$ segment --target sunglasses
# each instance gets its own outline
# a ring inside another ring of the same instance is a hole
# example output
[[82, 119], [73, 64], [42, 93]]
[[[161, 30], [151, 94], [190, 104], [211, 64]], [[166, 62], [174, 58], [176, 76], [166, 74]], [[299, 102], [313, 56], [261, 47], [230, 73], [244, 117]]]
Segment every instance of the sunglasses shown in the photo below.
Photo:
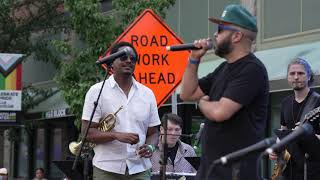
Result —
[[222, 32], [224, 30], [228, 30], [236, 32], [239, 32], [239, 30], [230, 26], [219, 24], [217, 30], [218, 33]]
[[127, 55], [125, 56], [120, 57], [121, 62], [122, 61], [126, 61], [129, 57], [130, 59], [130, 61], [134, 63], [135, 63], [137, 59], [136, 58], [135, 56], [131, 55], [128, 57]]

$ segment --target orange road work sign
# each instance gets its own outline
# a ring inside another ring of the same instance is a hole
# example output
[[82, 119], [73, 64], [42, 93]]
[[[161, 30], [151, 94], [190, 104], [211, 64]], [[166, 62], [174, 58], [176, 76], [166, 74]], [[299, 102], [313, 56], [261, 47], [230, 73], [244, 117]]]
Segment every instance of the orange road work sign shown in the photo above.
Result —
[[[181, 39], [164, 23], [162, 19], [155, 14], [152, 10], [146, 8], [135, 20], [116, 40], [114, 43], [125, 41], [130, 42], [136, 49], [138, 53], [139, 59], [137, 62], [134, 74], [136, 80], [150, 88], [154, 92], [157, 102], [158, 109], [174, 91], [181, 82], [184, 71], [187, 64], [187, 60], [189, 55], [189, 51], [171, 52], [166, 51], [166, 46], [174, 45], [183, 43]], [[110, 50], [109, 48], [105, 54], [107, 54]]]

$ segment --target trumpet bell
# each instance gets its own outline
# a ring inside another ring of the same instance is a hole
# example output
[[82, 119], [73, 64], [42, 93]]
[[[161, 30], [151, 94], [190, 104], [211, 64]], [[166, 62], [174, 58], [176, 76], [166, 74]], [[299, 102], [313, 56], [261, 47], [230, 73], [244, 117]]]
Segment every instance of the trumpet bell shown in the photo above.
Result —
[[80, 148], [80, 146], [82, 142], [81, 140], [79, 143], [78, 143], [74, 141], [69, 144], [69, 149], [72, 154], [75, 155], [77, 154]]
[[[115, 126], [116, 120], [116, 115], [122, 108], [123, 110], [123, 106], [120, 106], [118, 110], [114, 113], [105, 114], [100, 120], [98, 128], [99, 131], [104, 132], [108, 132], [112, 130]], [[69, 148], [70, 152], [74, 155], [78, 155], [77, 154], [80, 149], [80, 148], [82, 141], [78, 142], [80, 143], [75, 142], [71, 142], [69, 145]], [[84, 145], [87, 146], [92, 149], [93, 148], [95, 147], [95, 144], [86, 142]]]

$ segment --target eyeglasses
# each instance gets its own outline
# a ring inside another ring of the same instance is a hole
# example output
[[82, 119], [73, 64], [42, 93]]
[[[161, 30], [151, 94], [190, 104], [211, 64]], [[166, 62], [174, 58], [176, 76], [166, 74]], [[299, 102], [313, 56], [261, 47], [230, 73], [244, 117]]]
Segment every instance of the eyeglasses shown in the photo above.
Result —
[[[134, 63], [135, 63], [137, 59], [136, 58], [136, 57], [132, 55], [130, 56], [129, 57], [131, 62]], [[126, 56], [124, 56], [120, 57], [121, 62], [122, 61], [126, 61], [128, 58], [127, 54]]]
[[237, 29], [230, 26], [219, 24], [217, 30], [218, 34], [219, 33], [224, 30], [228, 30], [236, 32], [237, 32], [241, 31]]

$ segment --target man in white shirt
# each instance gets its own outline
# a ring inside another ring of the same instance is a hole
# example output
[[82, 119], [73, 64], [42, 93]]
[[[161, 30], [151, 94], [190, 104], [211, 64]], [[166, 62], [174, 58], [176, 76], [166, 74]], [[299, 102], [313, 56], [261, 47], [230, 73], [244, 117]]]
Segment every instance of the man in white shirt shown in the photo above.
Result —
[[[131, 48], [131, 56], [123, 56], [116, 59], [112, 64], [113, 75], [108, 78], [105, 83], [99, 100], [98, 105], [93, 117], [93, 121], [89, 130], [87, 140], [96, 144], [94, 150], [95, 154], [93, 160], [93, 179], [113, 179], [118, 180], [123, 179], [127, 180], [146, 179], [150, 179], [151, 174], [150, 170], [151, 166], [150, 158], [154, 150], [154, 147], [157, 143], [158, 132], [157, 127], [160, 123], [155, 96], [150, 89], [136, 81], [132, 76], [134, 71], [138, 56], [136, 50], [130, 43], [125, 42], [121, 42], [112, 46], [111, 55], [125, 48]], [[97, 98], [102, 82], [92, 85], [86, 95], [83, 111], [82, 120], [82, 130], [85, 130], [88, 125], [93, 108], [94, 102]], [[103, 132], [98, 130], [98, 123], [103, 116], [110, 113], [115, 113], [122, 105], [122, 109], [116, 114], [116, 121], [115, 126], [110, 132]]]

